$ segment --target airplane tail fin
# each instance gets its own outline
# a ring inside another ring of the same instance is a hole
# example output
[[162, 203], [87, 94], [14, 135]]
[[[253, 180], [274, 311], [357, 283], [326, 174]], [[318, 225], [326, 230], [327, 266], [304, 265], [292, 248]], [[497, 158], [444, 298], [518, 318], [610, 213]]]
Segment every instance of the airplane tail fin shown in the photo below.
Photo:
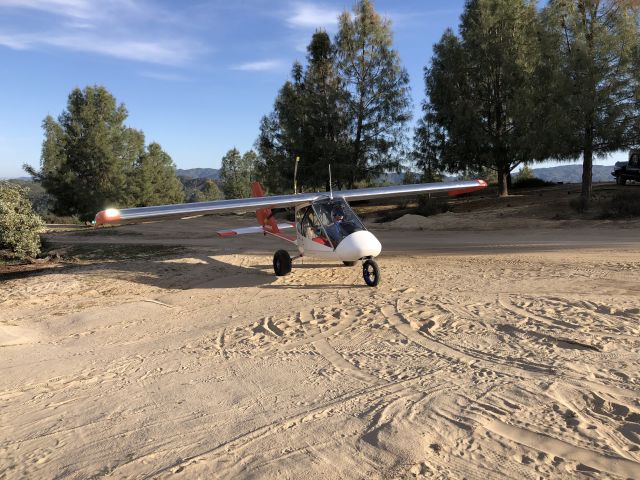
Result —
[[[256, 211], [256, 215], [259, 225], [266, 231], [273, 233], [278, 233], [280, 232], [277, 221], [273, 215], [271, 208], [264, 208]], [[254, 181], [251, 185], [251, 191], [252, 197], [264, 197], [264, 191], [261, 185], [258, 181]]]

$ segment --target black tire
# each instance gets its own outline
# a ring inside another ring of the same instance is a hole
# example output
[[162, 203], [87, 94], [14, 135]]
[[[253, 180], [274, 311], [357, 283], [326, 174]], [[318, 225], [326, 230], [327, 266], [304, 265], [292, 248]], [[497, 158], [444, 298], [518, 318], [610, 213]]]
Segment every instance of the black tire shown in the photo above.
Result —
[[343, 263], [344, 265], [349, 267], [353, 266], [358, 262], [354, 261], [343, 261]]
[[616, 184], [622, 186], [624, 186], [626, 183], [626, 178], [621, 175], [618, 175], [616, 178]]
[[375, 287], [379, 284], [380, 278], [380, 271], [378, 266], [374, 259], [368, 259], [363, 262], [363, 277], [366, 284], [371, 287]]
[[286, 250], [279, 250], [274, 254], [273, 261], [273, 265], [276, 276], [283, 276], [287, 275], [291, 272], [292, 268], [292, 262], [291, 258], [289, 254]]

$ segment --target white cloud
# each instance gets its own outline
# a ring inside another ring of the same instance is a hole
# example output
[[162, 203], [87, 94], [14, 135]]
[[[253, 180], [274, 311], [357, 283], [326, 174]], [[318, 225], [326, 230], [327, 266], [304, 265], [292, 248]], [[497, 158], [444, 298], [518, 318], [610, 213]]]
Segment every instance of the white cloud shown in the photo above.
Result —
[[293, 5], [293, 11], [291, 15], [287, 17], [287, 22], [291, 27], [298, 28], [317, 28], [322, 27], [329, 28], [337, 25], [338, 17], [341, 12], [338, 10], [322, 7], [318, 5], [310, 3], [297, 3]]
[[251, 62], [241, 64], [236, 66], [232, 67], [233, 70], [248, 71], [267, 71], [278, 70], [284, 66], [284, 62], [281, 60], [265, 60], [261, 61]]
[[83, 19], [93, 18], [99, 9], [86, 0], [0, 0], [0, 7], [7, 7], [22, 8], [42, 11], [55, 14], [74, 18]]
[[[169, 25], [179, 14], [170, 15], [162, 6], [151, 3], [147, 0], [43, 0], [0, 0], [0, 13], [7, 8], [34, 10], [43, 12], [47, 27], [36, 32], [30, 31], [0, 32], [0, 45], [6, 47], [19, 50], [53, 47], [72, 51], [91, 53], [142, 62], [166, 65], [185, 65], [206, 50], [200, 42], [192, 40], [173, 25]], [[55, 21], [51, 16], [63, 17], [63, 20]]]
[[42, 47], [56, 47], [74, 51], [93, 53], [131, 60], [168, 65], [182, 65], [190, 62], [199, 50], [198, 45], [192, 45], [187, 42], [177, 40], [151, 41], [97, 36], [93, 33], [78, 32], [69, 34], [44, 34], [0, 35], [0, 45], [17, 50], [35, 49]]

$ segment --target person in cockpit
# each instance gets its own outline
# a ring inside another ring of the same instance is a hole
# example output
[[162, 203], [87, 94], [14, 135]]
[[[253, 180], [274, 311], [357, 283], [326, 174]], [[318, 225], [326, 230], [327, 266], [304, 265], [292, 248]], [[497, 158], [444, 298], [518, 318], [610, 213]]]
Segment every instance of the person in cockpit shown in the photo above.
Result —
[[342, 230], [344, 219], [344, 213], [341, 207], [335, 207], [332, 212], [331, 215], [333, 223], [326, 227], [326, 231], [328, 235], [331, 239], [335, 246], [337, 245], [343, 237], [344, 233]]

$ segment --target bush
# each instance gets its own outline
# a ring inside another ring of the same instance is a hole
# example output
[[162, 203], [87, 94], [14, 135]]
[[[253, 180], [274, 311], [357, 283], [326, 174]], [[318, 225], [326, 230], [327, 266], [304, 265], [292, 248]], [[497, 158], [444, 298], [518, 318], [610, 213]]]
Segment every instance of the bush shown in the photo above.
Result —
[[449, 210], [449, 205], [447, 201], [439, 198], [430, 198], [427, 196], [421, 196], [418, 202], [418, 206], [415, 213], [419, 215], [427, 217], [430, 216], [448, 212]]
[[34, 212], [28, 197], [28, 190], [24, 187], [4, 181], [0, 181], [0, 248], [6, 256], [20, 259], [37, 256], [40, 251], [40, 234], [44, 226], [42, 219]]
[[556, 185], [552, 182], [550, 182], [537, 178], [538, 177], [521, 178], [518, 176], [517, 180], [513, 183], [512, 188], [514, 189], [518, 189], [535, 188], [551, 186]]
[[590, 206], [589, 204], [589, 200], [584, 197], [580, 196], [571, 200], [570, 200], [569, 204], [572, 209], [578, 213], [584, 213], [588, 210]]
[[613, 195], [609, 201], [602, 206], [602, 211], [600, 217], [607, 219], [640, 217], [640, 192], [634, 192], [619, 192]]

